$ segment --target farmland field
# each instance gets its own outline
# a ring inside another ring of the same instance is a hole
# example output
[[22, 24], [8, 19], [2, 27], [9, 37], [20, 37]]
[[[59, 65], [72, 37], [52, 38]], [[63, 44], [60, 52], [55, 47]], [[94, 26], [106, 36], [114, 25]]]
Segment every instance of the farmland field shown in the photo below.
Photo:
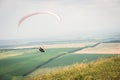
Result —
[[91, 53], [104, 54], [108, 53], [109, 54], [119, 54], [120, 52], [120, 43], [101, 43], [101, 44], [93, 48], [89, 48], [75, 52], [75, 53], [79, 54], [84, 53], [88, 53], [86, 54], [90, 53], [91, 55]]
[[[21, 76], [30, 71], [39, 65], [43, 63], [51, 58], [63, 53], [68, 52], [66, 51], [73, 50], [71, 49], [66, 48], [62, 48], [58, 49], [47, 49], [45, 53], [46, 54], [40, 53], [38, 49], [28, 49], [22, 50], [24, 49], [20, 50], [6, 50], [8, 51], [4, 50], [1, 50], [0, 53], [5, 53], [14, 54], [16, 53], [21, 54], [22, 52], [22, 55], [17, 56], [13, 56], [5, 58], [0, 60], [0, 78], [11, 78], [13, 76]], [[74, 50], [74, 47], [73, 49]]]
[[68, 54], [64, 56], [56, 59], [57, 60], [54, 60], [43, 66], [42, 65], [43, 68], [47, 67], [51, 67], [64, 66], [71, 65], [75, 63], [84, 63], [85, 62], [86, 63], [91, 61], [95, 61], [95, 60], [104, 58], [114, 56], [118, 54]]
[[[17, 78], [21, 79], [24, 76], [26, 76], [37, 71], [38, 69], [42, 70], [43, 69], [48, 68], [50, 69], [56, 67], [54, 68], [65, 66], [71, 65], [77, 63], [89, 62], [94, 61], [98, 59], [109, 57], [115, 56], [119, 54], [74, 54], [74, 51], [83, 49], [84, 48], [86, 47], [75, 47], [73, 48], [47, 48], [45, 53], [41, 53], [38, 49], [34, 49], [30, 48], [26, 49], [6, 49], [8, 50], [2, 49], [0, 51], [0, 80], [11, 80], [17, 77]], [[6, 55], [7, 55], [6, 57], [2, 57]]]

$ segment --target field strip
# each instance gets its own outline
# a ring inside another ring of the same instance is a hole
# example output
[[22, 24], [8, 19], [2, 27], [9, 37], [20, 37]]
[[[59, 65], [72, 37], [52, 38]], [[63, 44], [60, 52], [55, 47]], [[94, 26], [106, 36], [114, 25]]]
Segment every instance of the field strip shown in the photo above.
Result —
[[35, 68], [28, 72], [22, 75], [22, 76], [26, 76], [39, 68], [48, 63], [57, 58], [66, 54], [67, 53], [63, 53], [63, 54], [58, 55], [54, 57], [43, 63], [35, 67]]
[[74, 52], [77, 54], [84, 54], [82, 53], [87, 54], [120, 54], [120, 43], [101, 43], [100, 45], [93, 48], [89, 48], [82, 50]]
[[28, 72], [22, 75], [22, 76], [26, 76], [33, 72], [39, 68], [40, 68], [50, 62], [60, 57], [69, 53], [72, 53], [77, 51], [82, 50], [86, 48], [94, 47], [100, 44], [101, 43], [96, 43], [96, 44], [83, 47], [78, 48], [72, 51], [66, 52], [68, 53], [63, 53], [52, 58], [51, 58], [45, 62], [35, 67], [35, 68]]
[[[73, 48], [84, 47], [86, 45], [93, 45], [97, 43], [95, 42], [90, 42], [86, 43], [70, 43], [66, 44], [68, 43], [64, 44], [56, 44], [44, 45], [44, 48]], [[13, 49], [29, 49], [32, 48], [30, 49], [34, 48], [35, 48], [35, 49], [40, 47], [42, 45], [37, 45], [33, 46], [20, 46]]]
[[22, 55], [24, 53], [18, 53], [20, 54], [14, 53], [9, 54], [1, 53], [0, 54], [0, 59], [2, 59], [10, 57]]
[[77, 49], [69, 52], [67, 53], [73, 53], [87, 48], [92, 48], [97, 46], [101, 43], [95, 43], [97, 44], [87, 46], [80, 48]]

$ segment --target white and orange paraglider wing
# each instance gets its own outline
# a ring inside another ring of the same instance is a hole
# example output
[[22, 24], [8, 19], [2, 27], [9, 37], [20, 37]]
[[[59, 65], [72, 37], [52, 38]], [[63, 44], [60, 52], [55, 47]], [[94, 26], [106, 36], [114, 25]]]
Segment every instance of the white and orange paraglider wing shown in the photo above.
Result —
[[25, 20], [30, 17], [35, 15], [42, 14], [48, 14], [52, 15], [56, 17], [58, 21], [61, 21], [60, 17], [56, 14], [52, 12], [48, 11], [38, 11], [40, 12], [36, 12], [29, 14], [26, 15], [21, 18], [18, 23], [18, 25], [19, 27], [21, 23], [25, 21], [23, 20]]
[[34, 15], [40, 14], [37, 12], [36, 13], [32, 13], [24, 16], [25, 17], [22, 17], [18, 23], [18, 26], [26, 19]]

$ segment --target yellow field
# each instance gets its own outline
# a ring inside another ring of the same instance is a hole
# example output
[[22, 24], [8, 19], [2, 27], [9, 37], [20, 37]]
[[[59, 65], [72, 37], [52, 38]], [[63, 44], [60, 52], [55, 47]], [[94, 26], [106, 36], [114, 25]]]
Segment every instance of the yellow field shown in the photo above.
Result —
[[[90, 42], [92, 43], [76, 43], [62, 44], [56, 44], [44, 45], [44, 48], [72, 48], [83, 47], [96, 44], [94, 41], [94, 43]], [[26, 46], [16, 47], [16, 49], [29, 48], [39, 48], [41, 45], [38, 46], [38, 45], [34, 46]]]
[[96, 44], [97, 43], [72, 43], [70, 44], [59, 44], [49, 45], [45, 45], [46, 48], [72, 48], [83, 47]]
[[18, 53], [20, 54], [16, 53], [0, 53], [0, 59], [2, 59], [14, 56], [22, 55], [24, 53]]
[[102, 43], [97, 46], [93, 48], [87, 48], [76, 52], [74, 52], [78, 54], [85, 53], [90, 54], [88, 53], [97, 54], [95, 53], [100, 54], [105, 54], [103, 53], [108, 54], [120, 54], [120, 43]]

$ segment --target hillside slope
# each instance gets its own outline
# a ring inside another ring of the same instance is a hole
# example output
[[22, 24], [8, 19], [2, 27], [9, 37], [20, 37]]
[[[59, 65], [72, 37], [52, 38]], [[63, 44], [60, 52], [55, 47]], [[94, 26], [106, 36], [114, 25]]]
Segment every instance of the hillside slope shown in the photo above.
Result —
[[120, 56], [116, 56], [118, 57], [115, 57], [104, 59], [99, 60], [95, 62], [87, 63], [77, 64], [70, 66], [64, 67], [63, 69], [59, 69], [54, 71], [53, 72], [42, 75], [38, 75], [30, 77], [26, 77], [25, 80], [120, 80]]

